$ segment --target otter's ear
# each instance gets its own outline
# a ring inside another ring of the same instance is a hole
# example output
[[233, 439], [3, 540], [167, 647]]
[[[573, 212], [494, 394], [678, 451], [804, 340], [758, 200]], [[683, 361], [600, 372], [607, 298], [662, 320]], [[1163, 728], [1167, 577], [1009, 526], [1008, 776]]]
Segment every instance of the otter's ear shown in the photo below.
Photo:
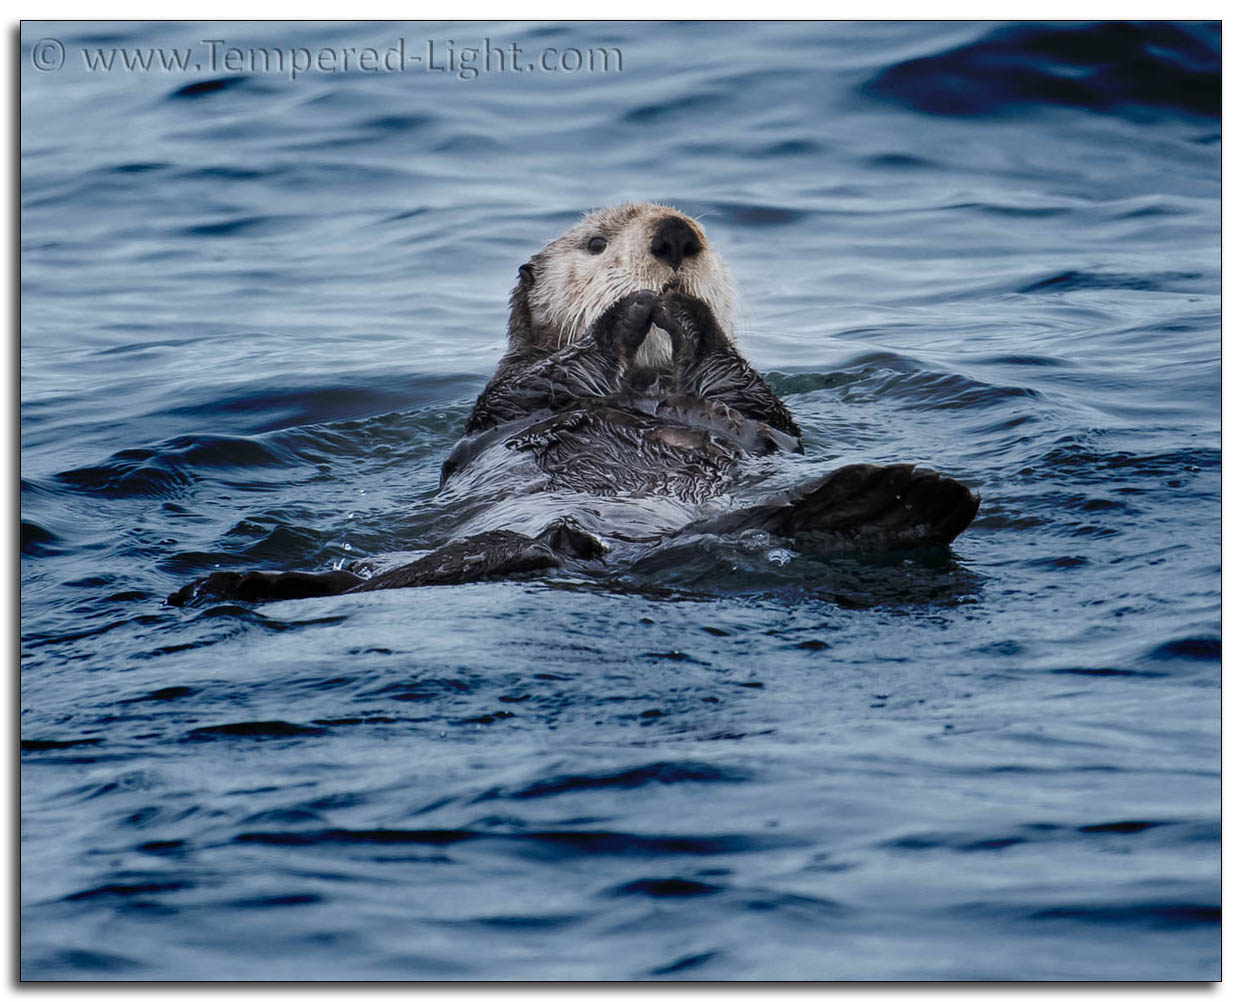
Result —
[[518, 270], [518, 281], [512, 290], [510, 295], [509, 340], [511, 345], [516, 346], [530, 344], [532, 325], [530, 316], [529, 295], [535, 282], [535, 272], [533, 264], [529, 262], [520, 266]]

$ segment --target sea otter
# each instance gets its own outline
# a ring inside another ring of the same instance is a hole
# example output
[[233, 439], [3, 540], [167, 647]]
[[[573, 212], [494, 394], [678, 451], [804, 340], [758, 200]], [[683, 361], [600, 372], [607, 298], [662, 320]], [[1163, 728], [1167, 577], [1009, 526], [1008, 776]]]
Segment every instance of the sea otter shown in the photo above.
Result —
[[592, 212], [520, 267], [510, 302], [507, 351], [475, 404], [461, 438], [442, 466], [439, 499], [451, 527], [431, 552], [410, 563], [373, 570], [361, 565], [325, 573], [219, 572], [179, 590], [168, 600], [175, 605], [214, 597], [258, 601], [511, 577], [560, 570], [586, 575], [616, 574], [665, 541], [758, 530], [815, 551], [885, 549], [948, 544], [973, 520], [980, 499], [958, 481], [909, 465], [854, 465], [776, 493], [771, 485], [780, 456], [802, 451], [801, 430], [785, 405], [738, 351], [733, 335], [737, 293], [728, 271], [696, 220], [668, 206], [642, 202]]

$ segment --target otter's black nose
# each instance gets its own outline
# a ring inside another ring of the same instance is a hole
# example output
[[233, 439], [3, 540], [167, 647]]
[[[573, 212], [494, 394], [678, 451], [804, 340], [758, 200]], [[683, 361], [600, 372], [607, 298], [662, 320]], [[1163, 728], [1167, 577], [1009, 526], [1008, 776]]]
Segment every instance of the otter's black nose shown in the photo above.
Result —
[[703, 248], [697, 235], [687, 222], [680, 217], [670, 216], [663, 219], [656, 228], [650, 248], [652, 255], [677, 270], [684, 259], [697, 255]]

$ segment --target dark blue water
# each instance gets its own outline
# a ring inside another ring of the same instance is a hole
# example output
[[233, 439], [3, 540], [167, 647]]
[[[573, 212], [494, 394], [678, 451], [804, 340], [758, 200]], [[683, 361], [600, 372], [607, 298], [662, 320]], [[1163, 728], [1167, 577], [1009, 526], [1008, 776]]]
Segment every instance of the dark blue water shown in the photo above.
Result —
[[[1206, 979], [1219, 974], [1220, 392], [1220, 37], [1214, 26], [908, 24], [88, 26], [27, 24], [22, 31], [22, 975], [31, 979], [183, 978]], [[356, 558], [421, 548], [441, 461], [499, 355], [515, 267], [588, 208], [631, 199], [662, 199], [700, 217], [746, 297], [741, 346], [778, 388], [806, 432], [805, 476], [854, 460], [922, 462], [981, 492], [980, 517], [947, 554], [827, 561], [758, 539], [729, 553], [684, 552], [609, 590], [565, 579], [384, 592], [259, 607], [165, 608], [164, 595], [214, 568], [325, 569]], [[622, 49], [622, 73], [443, 74], [87, 72], [80, 49], [114, 46], [390, 46], [407, 41]], [[52, 35], [66, 47], [60, 71], [32, 69], [33, 43]]]

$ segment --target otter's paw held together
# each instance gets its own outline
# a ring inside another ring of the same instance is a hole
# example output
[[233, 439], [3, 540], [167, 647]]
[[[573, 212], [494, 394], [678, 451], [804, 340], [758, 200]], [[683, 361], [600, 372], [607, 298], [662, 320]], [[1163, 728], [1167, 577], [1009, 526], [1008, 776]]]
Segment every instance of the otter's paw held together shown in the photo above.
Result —
[[592, 325], [590, 334], [595, 341], [603, 346], [615, 349], [624, 359], [632, 358], [645, 338], [650, 328], [658, 294], [651, 290], [641, 290], [625, 296], [613, 303]]
[[717, 339], [723, 336], [710, 307], [702, 300], [683, 292], [672, 290], [661, 293], [653, 312], [652, 323], [669, 333], [674, 345], [674, 358], [679, 367], [706, 353], [714, 346]]

